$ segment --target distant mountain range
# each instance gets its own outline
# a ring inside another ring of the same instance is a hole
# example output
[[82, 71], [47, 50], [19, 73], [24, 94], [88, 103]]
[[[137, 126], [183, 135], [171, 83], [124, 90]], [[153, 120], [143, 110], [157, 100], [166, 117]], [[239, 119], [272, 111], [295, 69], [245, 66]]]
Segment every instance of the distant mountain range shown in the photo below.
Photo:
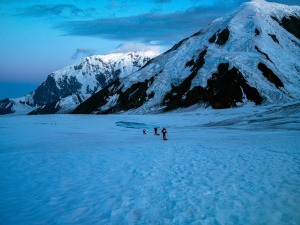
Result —
[[27, 107], [25, 111], [35, 106], [37, 107], [29, 114], [62, 113], [91, 113], [98, 114], [117, 113], [127, 111], [134, 113], [146, 113], [166, 111], [191, 106], [197, 104], [205, 107], [209, 106], [218, 109], [241, 106], [248, 102], [258, 105], [272, 103], [281, 103], [300, 100], [300, 7], [266, 2], [262, 0], [256, 0], [243, 4], [239, 9], [224, 17], [218, 19], [211, 23], [208, 27], [181, 41], [166, 52], [150, 60], [155, 55], [131, 53], [124, 55], [95, 56], [86, 58], [83, 62], [60, 70], [48, 76], [47, 80], [33, 92], [19, 99], [7, 99], [0, 101], [0, 114], [23, 110], [17, 108]]
[[23, 97], [12, 99], [5, 99], [0, 102], [0, 114], [17, 113], [45, 114], [58, 113], [67, 113], [75, 109], [76, 106], [81, 103], [92, 95], [119, 78], [123, 78], [132, 73], [138, 70], [153, 58], [155, 54], [149, 51], [150, 52], [133, 53], [116, 53], [105, 55], [98, 55], [84, 58], [81, 62], [64, 68], [49, 75], [46, 80], [37, 89]]

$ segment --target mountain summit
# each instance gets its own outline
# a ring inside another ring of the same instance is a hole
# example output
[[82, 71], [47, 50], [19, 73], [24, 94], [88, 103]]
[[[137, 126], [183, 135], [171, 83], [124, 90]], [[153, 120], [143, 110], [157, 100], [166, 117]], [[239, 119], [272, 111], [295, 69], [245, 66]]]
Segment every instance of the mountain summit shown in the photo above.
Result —
[[181, 41], [163, 54], [153, 59], [140, 70], [122, 79], [117, 80], [89, 98], [75, 109], [73, 113], [113, 113], [130, 110], [135, 113], [148, 113], [153, 111], [162, 110], [166, 111], [183, 107], [188, 107], [195, 104], [200, 104], [218, 109], [238, 106], [250, 101], [258, 105], [264, 103], [275, 103], [299, 100], [300, 90], [300, 7], [267, 2], [262, 0], [256, 0], [242, 4], [239, 9], [228, 15], [216, 20], [206, 28]]

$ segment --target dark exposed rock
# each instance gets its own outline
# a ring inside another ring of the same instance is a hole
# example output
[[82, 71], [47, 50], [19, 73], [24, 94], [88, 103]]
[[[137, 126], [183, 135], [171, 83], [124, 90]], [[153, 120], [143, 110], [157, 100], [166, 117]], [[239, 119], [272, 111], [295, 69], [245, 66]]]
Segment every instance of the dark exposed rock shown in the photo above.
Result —
[[279, 42], [276, 36], [277, 35], [272, 34], [268, 34], [273, 40], [275, 43], [279, 44]]
[[291, 33], [296, 37], [299, 39], [300, 39], [300, 18], [295, 16], [291, 16], [289, 17], [284, 17], [282, 20], [282, 25], [287, 31]]
[[195, 64], [194, 59], [192, 59], [186, 63], [185, 67], [191, 67]]
[[106, 77], [104, 74], [99, 74], [95, 75], [96, 80], [100, 83], [104, 85], [102, 86], [107, 86], [108, 84]]
[[296, 46], [300, 48], [300, 43], [296, 42], [295, 40], [291, 40]]
[[58, 109], [62, 108], [57, 104], [58, 102], [59, 101], [54, 101], [56, 102], [49, 103], [43, 106], [38, 108], [35, 110], [27, 114], [29, 115], [33, 115], [48, 114], [54, 114], [60, 110]]
[[[121, 71], [122, 70], [119, 69], [115, 70], [113, 77], [114, 75], [114, 80], [118, 78], [121, 73]], [[144, 60], [145, 60], [145, 59], [144, 58]]]
[[281, 25], [279, 26], [281, 26], [289, 32], [299, 39], [300, 39], [300, 18], [297, 16], [295, 16], [283, 17], [281, 21], [276, 18], [277, 17], [271, 16], [272, 20], [273, 19]]
[[149, 87], [153, 82], [157, 74], [152, 77], [142, 82], [135, 83], [123, 93], [122, 88], [124, 87], [120, 87], [120, 81], [118, 80], [114, 82], [89, 98], [82, 104], [77, 107], [72, 113], [77, 114], [88, 114], [93, 112], [97, 109], [99, 109], [106, 104], [110, 96], [115, 94], [119, 95], [117, 103], [112, 107], [107, 110], [101, 111], [98, 113], [105, 114], [118, 112], [124, 110], [124, 111], [137, 108], [141, 106], [149, 99], [154, 97], [154, 92], [151, 92], [148, 96], [146, 92]]
[[[155, 58], [153, 58], [150, 60], [141, 67], [141, 69], [145, 68], [147, 66], [151, 63], [153, 63]], [[164, 55], [166, 53], [165, 51]]]
[[109, 95], [113, 95], [111, 94], [116, 91], [120, 84], [120, 80], [118, 79], [112, 83], [93, 95], [81, 104], [76, 107], [73, 111], [72, 113], [75, 114], [90, 114], [98, 108], [106, 104], [107, 101], [106, 101]]
[[199, 36], [205, 33], [203, 30], [201, 30], [197, 32], [192, 35], [191, 37], [198, 36]]
[[210, 43], [215, 43], [217, 35], [216, 36], [216, 32], [209, 40]]
[[259, 29], [256, 28], [255, 31], [255, 35], [258, 36], [260, 35], [260, 33]]
[[262, 51], [256, 46], [255, 45], [255, 49], [260, 53], [264, 55], [265, 55], [265, 56], [268, 60], [274, 64], [267, 54]]
[[216, 44], [220, 45], [224, 45], [227, 41], [229, 37], [230, 33], [229, 29], [227, 28], [223, 30], [218, 34], [218, 40], [217, 38]]
[[[75, 77], [70, 77], [69, 79], [66, 75], [62, 80], [60, 80], [56, 83], [55, 79], [53, 75], [49, 75], [46, 80], [46, 81], [41, 84], [35, 91], [33, 97], [34, 101], [36, 105], [43, 105], [56, 101], [60, 98], [63, 98], [75, 93], [77, 93], [77, 90], [80, 89], [82, 85], [77, 81]], [[60, 90], [57, 86], [57, 83], [60, 87]]]
[[58, 81], [58, 85], [59, 85], [61, 89], [59, 90], [61, 94], [61, 96], [59, 97], [63, 98], [70, 95], [74, 93], [77, 93], [77, 89], [78, 90], [82, 87], [82, 83], [81, 85], [77, 80], [76, 77], [70, 76], [72, 77], [69, 77], [65, 76], [62, 80]]
[[[118, 78], [120, 73], [121, 73], [121, 70], [120, 69], [116, 70], [113, 74], [113, 76], [109, 76], [108, 74], [103, 74], [103, 73], [95, 75], [96, 80], [99, 82], [99, 86], [102, 87], [104, 87], [110, 84]], [[92, 93], [95, 93], [96, 90], [93, 90]], [[97, 89], [97, 87], [94, 88]]]
[[154, 97], [155, 93], [153, 92], [152, 92], [148, 95], [148, 99], [150, 99]]
[[33, 98], [36, 104], [39, 105], [43, 105], [48, 103], [49, 102], [57, 100], [59, 98], [59, 94], [57, 89], [55, 80], [53, 76], [51, 75], [49, 75], [46, 80], [45, 82], [44, 82], [35, 90]]
[[243, 91], [248, 99], [256, 103], [254, 104], [260, 104], [263, 100], [258, 91], [254, 88], [249, 85], [239, 70], [234, 67], [230, 70], [228, 70], [229, 63], [221, 63], [218, 67], [218, 72], [213, 74], [211, 79], [208, 80], [206, 89], [207, 91], [207, 99], [211, 106], [216, 109], [228, 108], [236, 106], [237, 102], [243, 102]]
[[[143, 82], [139, 82], [135, 83], [128, 89], [124, 92], [118, 92], [119, 96], [118, 104], [110, 109], [112, 112], [117, 111], [125, 110], [126, 111], [130, 109], [134, 109], [139, 107], [142, 106], [149, 97], [146, 92], [149, 86], [153, 83], [154, 79], [154, 76], [147, 80], [147, 79]], [[152, 92], [149, 96], [154, 96]]]
[[221, 46], [221, 45], [225, 45], [225, 44], [228, 40], [230, 33], [229, 29], [227, 28], [226, 28], [220, 32], [220, 30], [215, 33], [209, 40], [210, 43], [215, 43]]
[[[141, 64], [140, 66], [138, 61], [133, 61], [133, 66], [140, 68], [141, 66]], [[119, 72], [121, 72], [120, 69]], [[144, 61], [145, 63], [145, 58]], [[118, 71], [117, 69], [116, 72]]]
[[277, 75], [274, 74], [272, 70], [268, 68], [265, 64], [261, 63], [259, 63], [258, 66], [258, 68], [268, 80], [276, 86], [276, 88], [284, 87], [283, 82], [279, 79]]
[[181, 85], [177, 87], [173, 87], [172, 91], [166, 95], [164, 101], [166, 105], [165, 111], [175, 109], [181, 107], [187, 107], [197, 103], [205, 103], [210, 105], [216, 109], [220, 109], [234, 107], [236, 106], [238, 102], [243, 102], [243, 98], [245, 93], [247, 99], [254, 102], [256, 104], [261, 104], [263, 100], [256, 88], [250, 86], [240, 71], [233, 67], [231, 70], [228, 70], [229, 64], [227, 63], [221, 63], [218, 67], [218, 72], [214, 73], [207, 83], [207, 86], [204, 88], [200, 86], [195, 86], [192, 90], [188, 90], [190, 89], [191, 80], [195, 77], [193, 73], [187, 78], [184, 81]]
[[84, 67], [83, 66], [82, 64], [78, 64], [80, 65], [75, 65], [74, 68], [74, 70], [80, 70]]
[[81, 97], [81, 96], [77, 94], [78, 95], [76, 95], [79, 102], [82, 103], [84, 101]]
[[185, 41], [189, 39], [190, 38], [186, 38], [182, 40], [176, 44], [170, 49], [164, 53], [164, 54], [169, 52], [177, 50]]
[[206, 100], [206, 91], [203, 87], [199, 86], [194, 86], [192, 90], [188, 91], [184, 97], [185, 97], [184, 101], [185, 103], [184, 107], [187, 107], [196, 104], [200, 102], [205, 102]]
[[281, 21], [278, 19], [276, 19], [278, 18], [274, 16], [270, 16], [272, 19], [281, 25]]
[[[202, 51], [199, 55], [197, 60], [196, 61], [195, 63], [194, 61], [193, 68], [191, 70], [192, 72], [196, 72], [196, 73], [201, 69], [205, 62], [205, 59], [204, 58], [207, 52], [207, 51], [206, 47], [205, 50]], [[194, 77], [196, 75], [195, 73]]]
[[6, 99], [0, 100], [0, 115], [2, 115], [9, 114], [14, 112], [12, 108], [13, 108], [14, 104], [12, 101], [7, 98]]
[[170, 92], [165, 96], [163, 101], [166, 106], [165, 111], [173, 109], [180, 107], [188, 107], [193, 101], [187, 98], [186, 96], [193, 97], [195, 90], [188, 94], [191, 84], [192, 81], [204, 64], [205, 63], [205, 59], [204, 58], [207, 52], [206, 48], [199, 54], [198, 58], [195, 63], [194, 60], [190, 61], [189, 66], [190, 67], [192, 67], [191, 72], [191, 74], [178, 86], [177, 87], [173, 86], [171, 92]]

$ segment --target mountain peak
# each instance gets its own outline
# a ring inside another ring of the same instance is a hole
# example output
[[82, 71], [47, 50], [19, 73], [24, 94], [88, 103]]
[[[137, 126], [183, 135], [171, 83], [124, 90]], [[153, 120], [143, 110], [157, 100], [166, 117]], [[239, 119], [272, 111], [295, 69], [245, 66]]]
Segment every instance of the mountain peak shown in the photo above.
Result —
[[242, 9], [245, 8], [249, 9], [256, 10], [257, 13], [268, 14], [278, 14], [278, 16], [282, 16], [285, 12], [294, 14], [297, 9], [299, 10], [300, 7], [298, 6], [289, 6], [284, 4], [272, 2], [269, 2], [265, 0], [252, 0], [252, 1], [244, 3], [241, 7]]
[[260, 4], [265, 4], [268, 2], [265, 0], [251, 0], [250, 3], [255, 4], [262, 5]]
[[125, 58], [136, 58], [141, 56], [146, 57], [152, 58], [158, 55], [157, 53], [151, 51], [147, 51], [145, 52], [128, 52], [124, 53], [118, 52], [114, 52], [107, 54], [101, 55], [97, 55], [86, 57], [86, 58], [90, 59], [97, 58], [102, 60], [106, 62], [113, 61], [117, 61], [121, 60]]

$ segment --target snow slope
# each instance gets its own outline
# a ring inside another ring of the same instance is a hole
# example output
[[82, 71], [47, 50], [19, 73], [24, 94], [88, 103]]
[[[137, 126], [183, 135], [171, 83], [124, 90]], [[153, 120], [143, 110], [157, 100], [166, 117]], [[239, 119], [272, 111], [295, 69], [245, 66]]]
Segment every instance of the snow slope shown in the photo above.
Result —
[[[187, 107], [200, 102], [215, 108], [225, 108], [232, 107], [246, 103], [250, 101], [256, 104], [264, 104], [289, 102], [299, 99], [300, 93], [300, 38], [299, 34], [300, 26], [300, 6], [291, 6], [263, 1], [252, 1], [243, 4], [238, 10], [222, 18], [216, 20], [206, 28], [180, 42], [167, 52], [155, 58], [142, 69], [130, 76], [117, 81], [82, 104], [76, 109], [74, 113], [108, 113], [131, 110], [138, 113], [147, 113], [161, 109], [170, 110], [176, 108]], [[114, 96], [114, 104], [110, 103], [111, 96]]]
[[[0, 117], [0, 224], [12, 225], [51, 224], [149, 224], [164, 225], [168, 224], [243, 225], [264, 224], [299, 225], [300, 173], [300, 103], [280, 106], [244, 107], [222, 110], [204, 109], [200, 110], [151, 115], [70, 115], [20, 116], [9, 115]], [[159, 137], [153, 135], [153, 126], [167, 128], [169, 141], [165, 142]], [[142, 134], [143, 127], [147, 129], [147, 135]]]

